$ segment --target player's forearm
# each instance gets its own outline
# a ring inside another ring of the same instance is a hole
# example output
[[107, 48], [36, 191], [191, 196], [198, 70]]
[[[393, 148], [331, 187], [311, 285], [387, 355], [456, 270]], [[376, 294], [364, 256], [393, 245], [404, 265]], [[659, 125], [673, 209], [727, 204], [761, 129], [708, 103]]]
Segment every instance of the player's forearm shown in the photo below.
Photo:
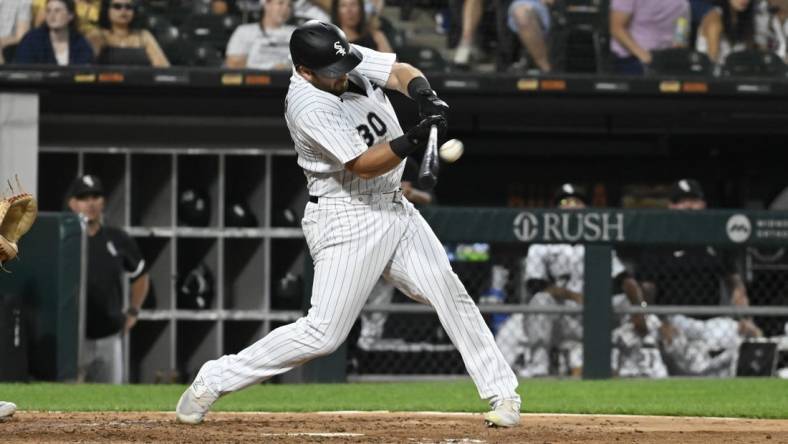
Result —
[[583, 295], [579, 293], [560, 287], [554, 285], [550, 285], [544, 290], [556, 299], [563, 300], [573, 300], [579, 304], [583, 304]]
[[431, 203], [432, 199], [431, 195], [429, 193], [419, 190], [415, 189], [411, 189], [411, 190], [407, 198], [412, 203], [420, 205], [426, 205]]
[[392, 149], [390, 143], [385, 142], [380, 144], [374, 145], [358, 157], [350, 161], [346, 164], [346, 168], [353, 173], [361, 178], [368, 179], [374, 178], [386, 173], [393, 169], [401, 163], [403, 159], [396, 154]]
[[641, 289], [637, 282], [633, 278], [629, 277], [623, 280], [621, 285], [624, 292], [627, 298], [632, 305], [640, 306], [644, 300], [643, 294]]
[[141, 308], [148, 294], [150, 284], [149, 279], [149, 275], [145, 273], [131, 284], [130, 307], [137, 310]]
[[418, 69], [407, 63], [395, 63], [392, 68], [386, 87], [397, 91], [409, 97], [408, 86], [413, 79], [419, 77], [424, 77], [423, 73]]
[[611, 23], [610, 27], [611, 31], [611, 36], [617, 41], [633, 55], [641, 60], [647, 59], [649, 55], [648, 51], [641, 47], [634, 39], [630, 33], [628, 27], [631, 15], [615, 11], [611, 12]]
[[728, 287], [731, 292], [731, 304], [737, 306], [749, 306], [749, 299], [747, 293], [746, 287], [741, 277], [738, 273], [732, 273], [726, 277]]

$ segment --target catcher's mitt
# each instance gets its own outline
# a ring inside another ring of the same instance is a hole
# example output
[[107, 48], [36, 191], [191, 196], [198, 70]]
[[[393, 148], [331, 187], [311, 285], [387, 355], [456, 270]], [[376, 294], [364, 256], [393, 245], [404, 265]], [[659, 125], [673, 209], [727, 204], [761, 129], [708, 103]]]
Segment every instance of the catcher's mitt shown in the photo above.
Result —
[[17, 188], [15, 191], [9, 180], [9, 187], [12, 195], [7, 197], [3, 196], [0, 200], [0, 269], [4, 270], [3, 264], [17, 256], [18, 252], [17, 242], [31, 227], [37, 216], [37, 203], [31, 194], [24, 192], [17, 176]]

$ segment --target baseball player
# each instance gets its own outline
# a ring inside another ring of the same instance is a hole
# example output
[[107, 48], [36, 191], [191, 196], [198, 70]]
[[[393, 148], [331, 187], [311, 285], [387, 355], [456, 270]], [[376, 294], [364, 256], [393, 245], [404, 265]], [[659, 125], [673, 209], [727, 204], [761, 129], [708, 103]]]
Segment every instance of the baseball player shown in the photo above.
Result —
[[[527, 289], [532, 296], [529, 305], [536, 306], [550, 306], [554, 305], [579, 306], [583, 304], [584, 268], [584, 246], [579, 244], [535, 244], [530, 246], [524, 262], [525, 271], [524, 276]], [[534, 314], [525, 317], [525, 336], [527, 343], [529, 360], [521, 372], [521, 376], [546, 376], [549, 372], [549, 350], [556, 345], [566, 359], [568, 368], [572, 376], [580, 376], [582, 372], [583, 353], [582, 344], [583, 325], [581, 317], [568, 315]], [[612, 262], [612, 276], [620, 285], [630, 302], [637, 305], [643, 305], [642, 292], [637, 282], [629, 274], [613, 251]], [[560, 209], [577, 209], [586, 207], [586, 198], [583, 189], [568, 183], [561, 186], [556, 194], [556, 204]], [[636, 315], [631, 317], [638, 331], [645, 332], [645, 324], [642, 316]]]
[[16, 410], [16, 405], [13, 403], [4, 401], [0, 401], [0, 421], [9, 418], [15, 414]]
[[679, 376], [705, 376], [728, 377], [735, 376], [739, 347], [742, 341], [748, 338], [763, 337], [761, 330], [749, 319], [736, 320], [730, 317], [716, 317], [706, 320], [701, 320], [681, 315], [673, 315], [664, 319], [659, 329], [660, 346], [667, 362], [670, 366], [672, 374]]
[[[136, 324], [139, 311], [148, 293], [150, 282], [144, 260], [134, 239], [122, 230], [105, 224], [103, 214], [105, 203], [105, 192], [101, 180], [95, 175], [87, 174], [74, 179], [69, 189], [67, 205], [74, 213], [81, 214], [86, 220], [88, 266], [87, 271], [86, 337], [83, 361], [79, 363], [79, 381], [118, 384], [123, 382], [122, 334], [128, 333]], [[122, 282], [127, 277], [131, 280], [129, 308], [124, 312]]]
[[[613, 347], [611, 355], [611, 363], [614, 374], [621, 377], [635, 377], [664, 378], [668, 376], [668, 370], [660, 352], [659, 333], [662, 322], [656, 315], [644, 315], [645, 331], [639, 331], [635, 323], [631, 321], [631, 315], [626, 315], [624, 321], [612, 331], [612, 341]], [[629, 305], [627, 299], [614, 299], [614, 307]]]
[[[304, 170], [310, 196], [301, 225], [315, 265], [311, 307], [306, 316], [291, 324], [276, 329], [236, 355], [227, 355], [204, 364], [175, 407], [179, 422], [200, 423], [216, 399], [285, 372], [312, 359], [332, 352], [343, 343], [375, 283], [382, 274], [412, 299], [434, 306], [440, 321], [460, 353], [481, 397], [489, 401], [492, 408], [483, 418], [490, 426], [513, 426], [519, 423], [520, 398], [516, 391], [518, 380], [503, 358], [481, 314], [451, 266], [443, 246], [414, 206], [402, 197], [400, 186], [405, 157], [425, 147], [432, 124], [444, 133], [448, 106], [436, 94], [420, 71], [407, 64], [397, 63], [395, 54], [385, 54], [349, 44], [343, 32], [335, 25], [310, 20], [295, 30], [289, 43], [294, 69], [285, 103], [285, 118], [298, 155], [298, 163]], [[383, 88], [397, 90], [417, 101], [423, 121], [404, 134]]]

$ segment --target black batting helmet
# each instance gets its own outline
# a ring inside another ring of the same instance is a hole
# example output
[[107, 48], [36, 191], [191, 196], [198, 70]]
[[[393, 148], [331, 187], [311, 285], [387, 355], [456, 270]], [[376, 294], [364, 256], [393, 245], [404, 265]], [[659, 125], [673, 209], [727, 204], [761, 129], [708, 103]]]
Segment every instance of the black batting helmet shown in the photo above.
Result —
[[343, 31], [335, 25], [314, 20], [310, 20], [297, 28], [292, 34], [289, 45], [292, 61], [295, 67], [300, 65], [315, 71], [318, 75], [330, 78], [338, 78], [355, 68], [361, 61], [363, 57], [359, 51], [350, 45]]

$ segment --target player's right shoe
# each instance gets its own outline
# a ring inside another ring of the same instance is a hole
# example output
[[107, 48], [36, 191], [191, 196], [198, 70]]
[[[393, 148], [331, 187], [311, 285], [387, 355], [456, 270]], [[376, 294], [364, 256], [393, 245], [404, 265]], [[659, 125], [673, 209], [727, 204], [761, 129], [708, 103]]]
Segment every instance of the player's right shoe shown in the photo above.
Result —
[[519, 424], [520, 420], [520, 405], [518, 401], [508, 399], [503, 401], [489, 412], [485, 413], [484, 416], [485, 424], [490, 427], [513, 427]]
[[0, 420], [12, 417], [16, 411], [16, 405], [10, 402], [0, 401]]
[[219, 398], [219, 395], [209, 388], [205, 382], [203, 377], [198, 374], [193, 383], [189, 386], [180, 398], [176, 407], [176, 416], [178, 422], [189, 424], [197, 424], [201, 423], [214, 402]]

